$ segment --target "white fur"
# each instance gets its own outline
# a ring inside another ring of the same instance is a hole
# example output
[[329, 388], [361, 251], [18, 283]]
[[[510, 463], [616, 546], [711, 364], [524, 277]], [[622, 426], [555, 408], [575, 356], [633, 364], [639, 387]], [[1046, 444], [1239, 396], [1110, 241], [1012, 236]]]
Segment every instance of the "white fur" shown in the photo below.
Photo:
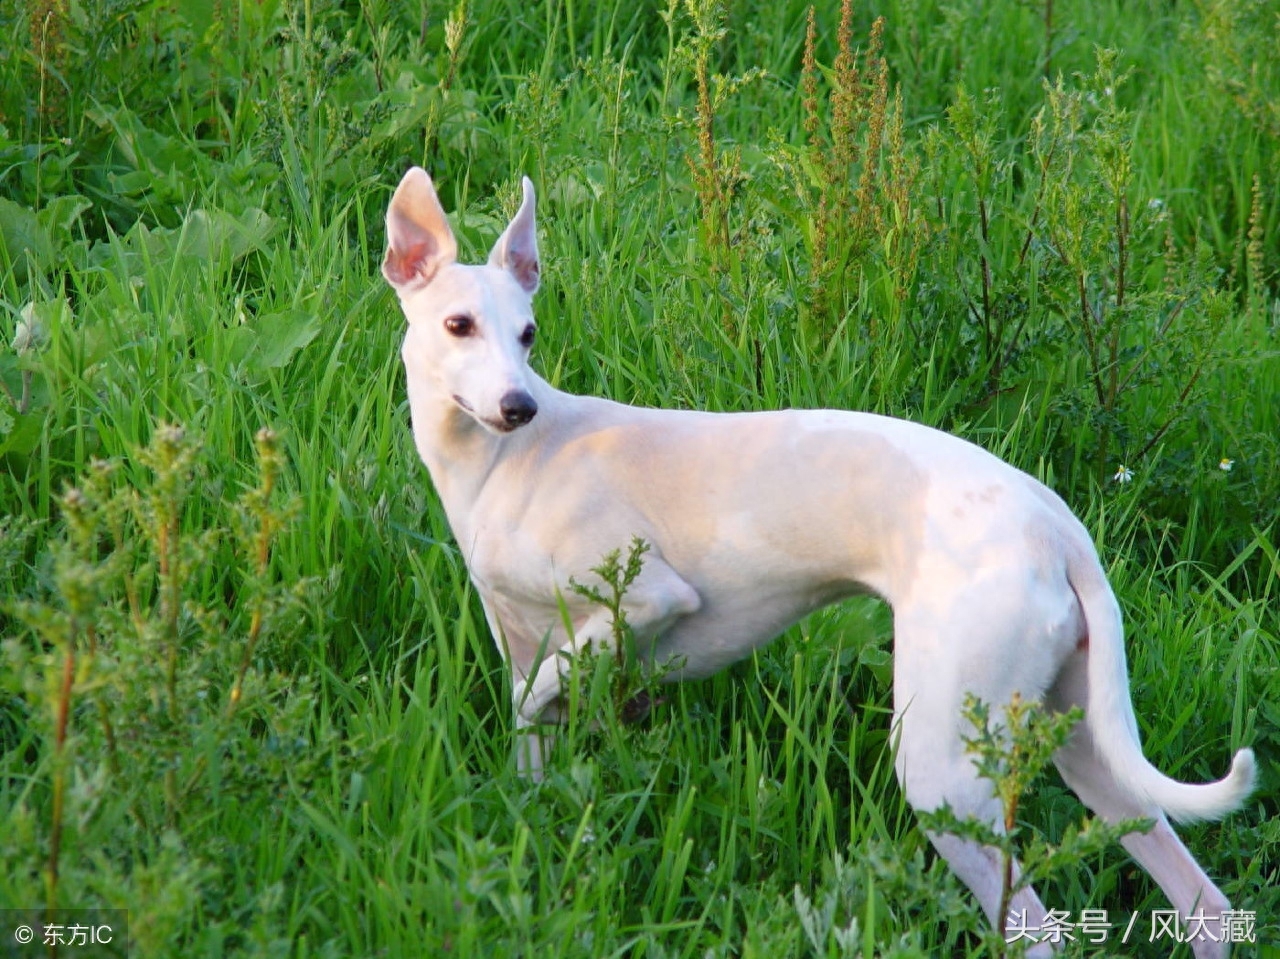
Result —
[[[1120, 612], [1087, 532], [1053, 491], [974, 445], [918, 424], [869, 414], [823, 410], [730, 414], [645, 409], [557, 391], [530, 369], [521, 336], [533, 322], [531, 302], [538, 280], [534, 190], [525, 178], [523, 204], [483, 267], [456, 264], [456, 244], [428, 175], [414, 167], [400, 183], [387, 212], [389, 246], [384, 270], [409, 320], [403, 349], [415, 442], [436, 486], [497, 640], [513, 669], [523, 769], [539, 774], [544, 741], [529, 727], [555, 717], [568, 654], [611, 639], [609, 615], [570, 590], [568, 580], [588, 581], [604, 555], [640, 537], [652, 547], [624, 605], [628, 621], [654, 661], [675, 665], [671, 678], [705, 676], [741, 658], [813, 609], [854, 593], [873, 592], [892, 605], [895, 625], [894, 717], [900, 736], [895, 768], [909, 802], [924, 811], [948, 802], [955, 812], [1001, 823], [999, 805], [964, 750], [961, 704], [969, 692], [998, 707], [1017, 693], [1062, 709], [1081, 705], [1087, 717], [1055, 760], [1068, 784], [1104, 819], [1150, 817], [1156, 827], [1125, 842], [1182, 913], [1226, 909], [1228, 903], [1174, 835], [1166, 819], [1218, 818], [1243, 803], [1254, 781], [1253, 754], [1240, 750], [1226, 779], [1206, 785], [1184, 785], [1161, 774], [1143, 756], [1129, 696]], [[1000, 868], [993, 851], [944, 833], [930, 838], [999, 926]], [[1029, 888], [1012, 905], [1037, 925], [1047, 913]], [[1193, 945], [1197, 959], [1225, 956], [1226, 945], [1205, 941]], [[468, 317], [470, 335], [450, 334], [445, 319]]]

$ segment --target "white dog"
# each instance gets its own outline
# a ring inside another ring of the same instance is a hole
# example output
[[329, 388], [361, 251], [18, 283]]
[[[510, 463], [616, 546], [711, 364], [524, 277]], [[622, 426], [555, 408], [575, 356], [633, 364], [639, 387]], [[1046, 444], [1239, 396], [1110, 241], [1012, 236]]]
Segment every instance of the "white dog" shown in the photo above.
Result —
[[[1210, 932], [1229, 904], [1174, 834], [1165, 815], [1181, 820], [1221, 817], [1245, 801], [1254, 780], [1253, 755], [1241, 749], [1225, 779], [1205, 785], [1182, 784], [1163, 775], [1144, 758], [1129, 695], [1121, 616], [1088, 533], [1053, 491], [974, 445], [925, 426], [874, 415], [826, 410], [728, 414], [646, 409], [556, 391], [527, 362], [536, 329], [530, 302], [539, 284], [533, 186], [525, 178], [523, 203], [483, 266], [457, 264], [456, 243], [428, 174], [415, 167], [404, 176], [387, 211], [388, 248], [383, 269], [409, 321], [403, 351], [415, 444], [428, 468], [485, 609], [491, 629], [514, 673], [517, 722], [531, 744], [521, 765], [538, 775], [542, 746], [529, 727], [558, 717], [562, 680], [573, 652], [612, 641], [610, 614], [569, 589], [570, 578], [587, 583], [604, 556], [640, 537], [651, 546], [639, 577], [625, 597], [624, 612], [646, 657], [674, 667], [670, 678], [706, 676], [743, 657], [807, 613], [850, 594], [871, 592], [889, 602], [894, 614], [896, 771], [908, 801], [919, 811], [948, 805], [1000, 827], [1000, 806], [963, 747], [962, 701], [970, 692], [996, 707], [1017, 694], [1064, 709], [1080, 705], [1086, 716], [1055, 760], [1064, 780], [1106, 821], [1150, 817], [1155, 827], [1123, 841], [1184, 917], [1206, 915]], [[1003, 871], [996, 851], [949, 834], [932, 834], [933, 844], [975, 894], [996, 928], [1013, 929], [999, 913]], [[1014, 896], [1010, 914], [1039, 929], [1047, 911], [1029, 887]], [[1192, 945], [1198, 959], [1226, 956], [1228, 946], [1204, 936]]]

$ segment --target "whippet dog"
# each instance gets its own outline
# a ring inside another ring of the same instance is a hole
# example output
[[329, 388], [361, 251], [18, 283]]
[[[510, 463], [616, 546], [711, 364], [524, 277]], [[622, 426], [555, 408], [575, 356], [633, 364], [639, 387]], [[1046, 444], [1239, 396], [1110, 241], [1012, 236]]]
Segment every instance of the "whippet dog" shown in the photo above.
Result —
[[[559, 699], [573, 653], [612, 642], [611, 614], [569, 588], [571, 580], [588, 584], [604, 556], [638, 537], [650, 546], [639, 576], [625, 596], [623, 610], [645, 659], [671, 667], [667, 678], [704, 677], [744, 657], [809, 612], [855, 593], [882, 597], [893, 610], [895, 770], [907, 799], [917, 811], [943, 806], [1001, 828], [1000, 805], [965, 751], [962, 703], [971, 693], [997, 708], [1017, 694], [1061, 710], [1081, 706], [1085, 717], [1054, 759], [1068, 785], [1105, 821], [1150, 818], [1155, 826], [1122, 841], [1183, 915], [1220, 916], [1230, 905], [1173, 832], [1168, 822], [1221, 817], [1245, 801], [1255, 779], [1253, 754], [1242, 748], [1225, 779], [1198, 786], [1165, 777], [1144, 758], [1128, 689], [1121, 614], [1088, 532], [1058, 496], [1036, 480], [969, 442], [918, 424], [866, 413], [818, 410], [726, 414], [641, 408], [557, 391], [527, 363], [537, 330], [531, 304], [539, 283], [534, 188], [525, 177], [522, 204], [483, 265], [459, 265], [455, 238], [428, 174], [413, 167], [396, 189], [386, 216], [388, 247], [382, 269], [409, 322], [402, 349], [415, 445], [430, 474], [513, 680], [517, 727], [528, 742], [521, 767], [536, 777], [544, 760], [537, 728], [560, 717]], [[1048, 914], [1033, 890], [1023, 887], [1000, 916], [1003, 861], [994, 849], [943, 832], [929, 839], [974, 893], [995, 927], [1039, 928]], [[1198, 959], [1226, 956], [1228, 946], [1204, 936], [1192, 946]], [[1048, 954], [1055, 947], [1041, 941], [1031, 954]]]

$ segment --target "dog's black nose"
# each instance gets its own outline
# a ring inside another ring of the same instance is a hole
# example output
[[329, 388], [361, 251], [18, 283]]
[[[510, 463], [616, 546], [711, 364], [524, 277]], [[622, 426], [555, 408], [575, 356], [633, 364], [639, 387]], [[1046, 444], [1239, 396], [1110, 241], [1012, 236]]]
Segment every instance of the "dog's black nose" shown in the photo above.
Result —
[[519, 390], [512, 390], [504, 395], [500, 401], [500, 409], [504, 422], [512, 429], [525, 425], [534, 418], [538, 409], [536, 401], [529, 393]]

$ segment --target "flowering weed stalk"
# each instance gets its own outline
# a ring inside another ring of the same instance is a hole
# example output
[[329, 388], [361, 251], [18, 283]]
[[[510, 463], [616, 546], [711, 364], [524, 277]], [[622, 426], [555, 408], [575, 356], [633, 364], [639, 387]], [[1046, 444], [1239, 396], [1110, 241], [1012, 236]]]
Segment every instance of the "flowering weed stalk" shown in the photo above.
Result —
[[[961, 713], [975, 733], [964, 741], [980, 777], [990, 782], [1001, 809], [1001, 820], [995, 827], [973, 818], [958, 819], [948, 806], [920, 816], [923, 827], [932, 831], [950, 833], [997, 850], [1003, 861], [1000, 915], [1007, 918], [1014, 893], [1113, 844], [1128, 833], [1150, 828], [1149, 819], [1107, 823], [1088, 817], [1080, 827], [1069, 827], [1056, 846], [1039, 834], [1027, 838], [1027, 827], [1017, 820], [1023, 798], [1058, 749], [1066, 743], [1075, 725], [1084, 719], [1079, 707], [1060, 714], [1015, 694], [994, 719], [990, 705], [968, 694]], [[1009, 946], [1000, 932], [993, 937], [996, 954], [1005, 956]], [[1014, 862], [1021, 859], [1021, 875], [1015, 878]]]
[[[47, 908], [85, 895], [82, 878], [66, 895], [62, 891], [70, 822], [84, 831], [96, 810], [83, 794], [73, 799], [69, 783], [95, 777], [126, 805], [135, 827], [143, 831], [181, 830], [185, 816], [197, 815], [205, 800], [200, 789], [213, 762], [233, 765], [253, 754], [264, 729], [302, 743], [299, 715], [288, 706], [293, 697], [307, 698], [306, 685], [268, 667], [308, 620], [314, 581], [280, 584], [271, 573], [272, 547], [293, 509], [278, 502], [277, 484], [285, 462], [278, 436], [268, 429], [258, 433], [258, 482], [233, 505], [233, 521], [223, 525], [205, 495], [205, 460], [200, 442], [181, 426], [159, 424], [149, 444], [131, 458], [146, 471], [131, 482], [131, 461], [95, 461], [83, 479], [59, 496], [61, 526], [51, 544], [50, 595], [11, 603], [10, 611], [28, 631], [3, 643], [11, 689], [49, 719], [38, 740], [49, 797], [43, 876]], [[224, 577], [224, 606], [207, 606], [196, 599], [204, 582]], [[258, 758], [244, 773], [251, 779], [283, 772]], [[238, 715], [252, 706], [252, 721]]]

